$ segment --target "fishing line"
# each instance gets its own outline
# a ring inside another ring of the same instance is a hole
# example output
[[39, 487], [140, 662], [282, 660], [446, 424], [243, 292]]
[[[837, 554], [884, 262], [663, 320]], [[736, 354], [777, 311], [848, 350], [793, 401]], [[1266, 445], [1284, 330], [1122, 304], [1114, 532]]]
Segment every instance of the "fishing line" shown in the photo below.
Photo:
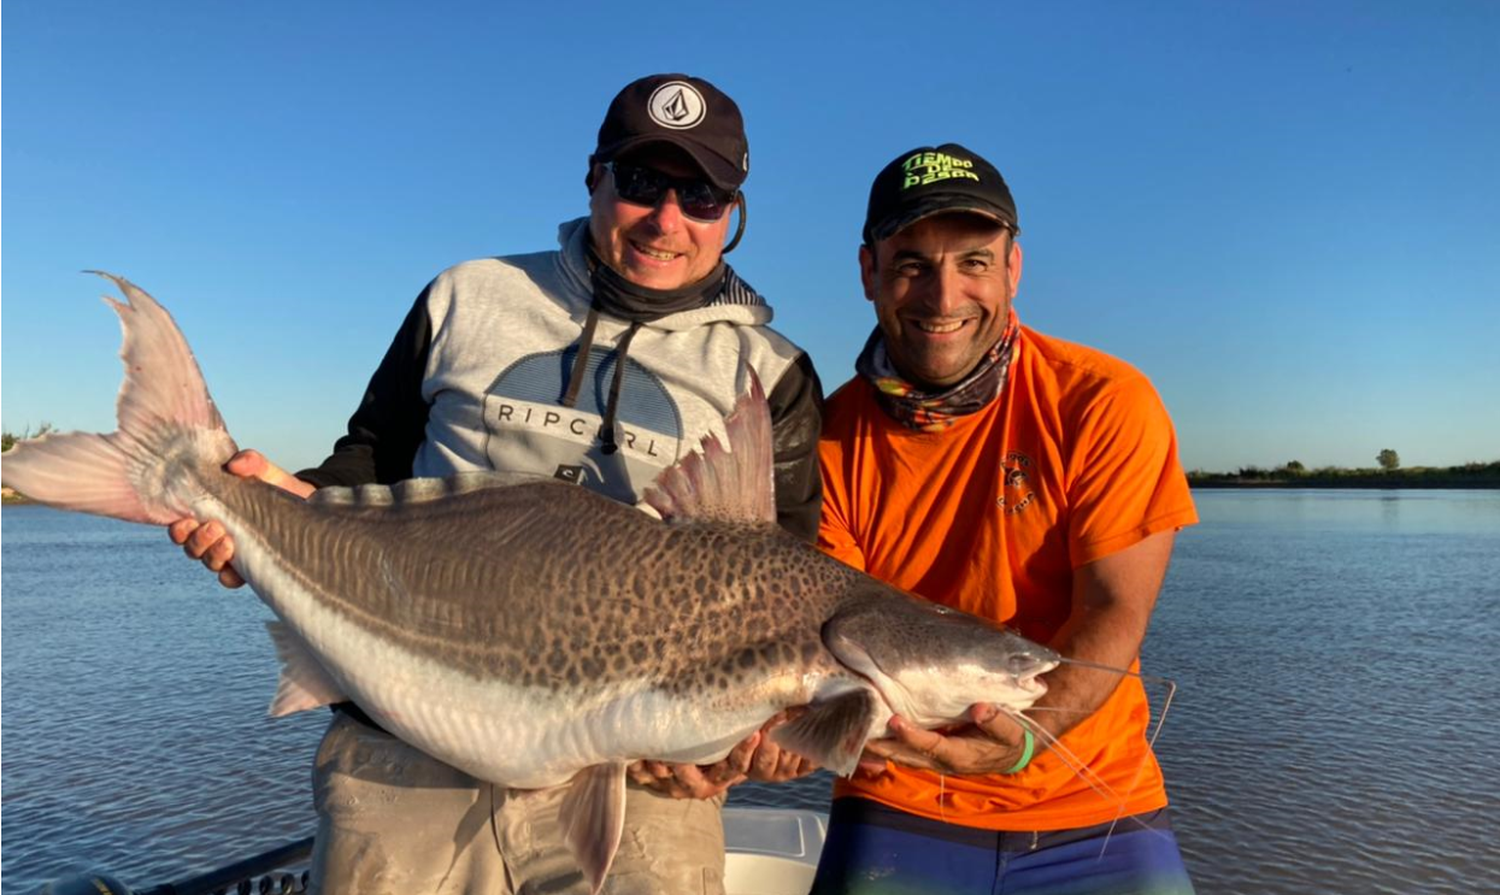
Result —
[[[1121, 820], [1130, 795], [1138, 784], [1147, 758], [1142, 757], [1129, 786], [1123, 796], [1083, 763], [1076, 754], [1061, 744], [1061, 738], [1054, 736], [1020, 711], [1003, 708], [1006, 714], [1044, 741], [1063, 763], [1100, 796], [1111, 801], [1118, 801], [1117, 813], [1105, 835], [1097, 860], [1102, 860], [1109, 841], [1117, 825]], [[1176, 683], [1170, 679], [1083, 660], [1063, 658], [1061, 662], [1139, 680], [1143, 686], [1148, 683], [1165, 687], [1167, 694], [1156, 722], [1147, 739], [1147, 748], [1153, 750], [1176, 692]], [[1048, 706], [1032, 706], [1027, 712], [1048, 712], [1086, 714], [1083, 710]], [[1167, 833], [1148, 826], [1145, 822], [1133, 818], [1138, 827], [1164, 837]]]
[[[1148, 755], [1154, 753], [1154, 748], [1177, 689], [1175, 682], [1169, 679], [1148, 675], [1134, 674], [1144, 685], [1147, 680], [1167, 687], [1167, 693], [1155, 726], [1147, 740]], [[1123, 814], [1126, 802], [1137, 784], [1145, 765], [1148, 756], [1144, 755], [1138, 764], [1130, 785], [1104, 838], [1097, 861], [1102, 861], [1107, 844]], [[1165, 838], [1165, 833], [1156, 829], [1155, 833]]]
[[[1061, 738], [1050, 733], [1033, 720], [1017, 710], [1001, 706], [1002, 711], [1022, 726], [1030, 731], [1071, 770], [1091, 788], [1102, 797], [1113, 800], [1115, 796], [1113, 790], [1074, 753], [1062, 744]], [[1082, 710], [1044, 707], [1034, 707], [1026, 711], [1046, 711], [1069, 712], [1082, 714]]]
[[[1147, 739], [1148, 750], [1153, 751], [1177, 689], [1175, 682], [1166, 678], [1117, 668], [1083, 660], [1063, 659], [1066, 663], [1135, 678], [1142, 683], [1143, 690], [1147, 683], [1166, 687], [1167, 693], [1154, 728]], [[1112, 821], [1103, 841], [1097, 860], [1102, 860], [1110, 838], [1122, 817], [1129, 798], [1138, 783], [1146, 762], [1146, 756], [1143, 756], [1124, 795], [1120, 798], [1116, 816]], [[1151, 830], [1160, 836], [1165, 836], [1164, 832], [1138, 822], [1143, 829]]]

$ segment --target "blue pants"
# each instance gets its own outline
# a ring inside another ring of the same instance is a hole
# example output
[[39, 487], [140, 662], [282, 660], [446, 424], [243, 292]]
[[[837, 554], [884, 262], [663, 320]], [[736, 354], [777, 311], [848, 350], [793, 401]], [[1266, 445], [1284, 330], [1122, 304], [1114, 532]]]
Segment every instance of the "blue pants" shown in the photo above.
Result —
[[829, 830], [811, 895], [1030, 895], [1190, 895], [1194, 890], [1171, 829], [1167, 809], [1121, 819], [1110, 832], [1110, 824], [1070, 830], [1034, 832], [1000, 832], [947, 824], [907, 814], [866, 799], [848, 796], [833, 801]]

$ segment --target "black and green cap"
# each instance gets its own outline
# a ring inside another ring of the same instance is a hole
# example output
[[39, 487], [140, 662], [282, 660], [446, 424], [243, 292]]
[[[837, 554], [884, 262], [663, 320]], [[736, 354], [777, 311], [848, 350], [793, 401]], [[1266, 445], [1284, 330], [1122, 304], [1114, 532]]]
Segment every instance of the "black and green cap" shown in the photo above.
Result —
[[982, 157], [955, 143], [932, 147], [920, 147], [903, 153], [881, 170], [872, 184], [863, 236], [867, 246], [889, 237], [915, 222], [939, 213], [968, 212], [987, 217], [1017, 233], [1019, 228], [1015, 203], [1007, 186], [997, 169]]

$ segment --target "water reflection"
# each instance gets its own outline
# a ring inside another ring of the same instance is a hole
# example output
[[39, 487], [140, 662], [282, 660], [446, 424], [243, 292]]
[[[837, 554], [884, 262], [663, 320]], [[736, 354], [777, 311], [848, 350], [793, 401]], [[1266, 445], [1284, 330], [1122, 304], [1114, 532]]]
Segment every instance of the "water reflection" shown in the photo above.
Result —
[[[1177, 829], [1201, 893], [1451, 892], [1484, 890], [1500, 877], [1500, 852], [1475, 841], [1500, 802], [1490, 771], [1500, 767], [1500, 721], [1487, 707], [1500, 684], [1493, 657], [1500, 654], [1500, 492], [1199, 491], [1200, 525], [1183, 533], [1143, 654], [1147, 672], [1173, 678], [1181, 688], [1158, 745], [1177, 813]], [[3, 886], [24, 892], [71, 865], [98, 864], [141, 886], [287, 842], [310, 831], [309, 762], [326, 717], [317, 712], [275, 721], [264, 716], [277, 671], [261, 624], [269, 615], [248, 592], [223, 592], [152, 529], [33, 508], [3, 511], [4, 621]], [[732, 802], [821, 807], [830, 781], [821, 775], [789, 786], [738, 788]]]

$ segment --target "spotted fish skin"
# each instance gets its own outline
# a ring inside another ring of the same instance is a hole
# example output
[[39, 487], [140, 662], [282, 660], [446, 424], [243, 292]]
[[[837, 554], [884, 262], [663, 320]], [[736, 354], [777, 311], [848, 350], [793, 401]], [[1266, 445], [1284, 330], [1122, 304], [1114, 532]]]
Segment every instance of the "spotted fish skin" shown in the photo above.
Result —
[[[207, 477], [214, 487], [192, 509], [200, 517], [218, 519], [237, 542], [236, 568], [319, 657], [343, 690], [378, 722], [442, 759], [482, 778], [526, 788], [562, 784], [583, 767], [620, 759], [715, 760], [781, 708], [813, 702], [821, 694], [866, 685], [823, 648], [821, 627], [850, 595], [882, 587], [773, 526], [745, 523], [662, 523], [639, 511], [551, 479], [471, 475], [461, 488], [439, 481], [402, 489], [328, 489], [305, 503], [258, 484], [221, 475]], [[375, 666], [364, 658], [373, 650], [384, 658]]]
[[551, 478], [491, 473], [319, 491], [309, 500], [222, 471], [235, 449], [182, 334], [163, 307], [128, 281], [110, 275], [128, 300], [106, 299], [123, 321], [125, 376], [117, 406], [118, 432], [54, 434], [16, 445], [0, 463], [0, 479], [31, 498], [59, 507], [156, 525], [187, 516], [220, 522], [236, 542], [235, 568], [279, 618], [269, 626], [284, 669], [272, 710], [279, 715], [349, 698], [388, 730], [431, 755], [484, 780], [518, 788], [569, 787], [562, 806], [567, 839], [596, 892], [608, 871], [623, 825], [624, 766], [635, 759], [705, 763], [717, 760], [781, 709], [808, 705], [808, 711], [772, 734], [781, 744], [841, 773], [852, 773], [867, 738], [882, 734], [894, 709], [928, 727], [957, 722], [975, 701], [1025, 710], [1046, 690], [1039, 676], [1058, 664], [1059, 656], [997, 625], [914, 598], [818, 552], [774, 525], [769, 413], [754, 374], [725, 425], [727, 444], [714, 437], [660, 476], [645, 498], [667, 521]]

